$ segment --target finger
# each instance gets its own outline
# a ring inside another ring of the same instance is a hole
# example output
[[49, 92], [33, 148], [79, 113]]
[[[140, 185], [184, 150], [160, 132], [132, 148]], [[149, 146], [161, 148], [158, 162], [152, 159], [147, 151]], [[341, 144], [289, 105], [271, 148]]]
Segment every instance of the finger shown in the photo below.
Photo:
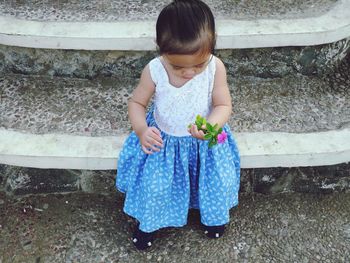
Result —
[[152, 152], [159, 152], [160, 150], [161, 149], [156, 146], [150, 143], [148, 143], [144, 145], [146, 148], [148, 150]]
[[151, 151], [155, 152], [159, 152], [160, 150], [160, 148], [154, 145], [151, 145], [150, 147]]
[[204, 131], [200, 130], [198, 133], [198, 134], [202, 140], [203, 138], [204, 140], [204, 134], [205, 136]]
[[189, 131], [191, 135], [195, 137], [196, 133], [196, 125], [192, 125]]
[[194, 132], [194, 126], [196, 126], [192, 124], [189, 130], [190, 130], [190, 133], [193, 134]]
[[198, 130], [197, 126], [195, 125], [192, 126], [192, 131], [195, 136], [198, 136], [199, 131]]
[[145, 147], [144, 145], [141, 145], [141, 147], [144, 153], [145, 152], [147, 154], [152, 154], [153, 152]]
[[193, 125], [194, 124], [192, 124], [188, 126], [187, 129], [188, 132], [191, 133], [191, 129]]
[[162, 142], [159, 141], [155, 138], [150, 137], [147, 141], [149, 144], [154, 145], [161, 147], [163, 146]]
[[193, 125], [191, 128], [191, 132], [190, 132], [192, 136], [198, 139], [204, 139], [204, 131], [200, 130], [199, 131], [196, 125]]
[[162, 140], [160, 131], [158, 129], [154, 127], [152, 127], [151, 131], [153, 132], [150, 134], [150, 138], [157, 142], [158, 147], [159, 146], [162, 146], [163, 142], [163, 140]]
[[151, 127], [151, 131], [155, 134], [160, 138], [161, 138], [161, 132], [155, 127]]

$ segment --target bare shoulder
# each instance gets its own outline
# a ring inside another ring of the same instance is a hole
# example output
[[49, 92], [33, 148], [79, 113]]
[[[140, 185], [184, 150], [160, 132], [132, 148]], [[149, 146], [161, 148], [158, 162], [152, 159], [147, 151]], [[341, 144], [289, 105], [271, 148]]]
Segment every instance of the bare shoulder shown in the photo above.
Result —
[[141, 74], [141, 76], [138, 84], [134, 90], [132, 94], [131, 99], [136, 102], [143, 105], [147, 105], [150, 99], [154, 93], [155, 91], [155, 84], [152, 79], [150, 71], [149, 65], [150, 64], [146, 65]]
[[153, 87], [154, 89], [155, 85], [152, 79], [150, 70], [150, 66], [148, 63], [142, 71], [140, 79], [140, 84], [145, 85], [143, 86]]
[[224, 64], [223, 63], [219, 58], [215, 57], [216, 63], [216, 69], [214, 79], [213, 94], [213, 105], [231, 105], [229, 89], [227, 81], [226, 69]]
[[226, 68], [224, 64], [221, 59], [216, 56], [214, 56], [216, 64], [216, 71], [220, 72], [218, 73], [222, 73], [222, 72], [226, 74]]
[[222, 86], [223, 85], [227, 85], [227, 81], [226, 68], [224, 64], [221, 59], [215, 56], [214, 56], [216, 64], [215, 77], [215, 83]]

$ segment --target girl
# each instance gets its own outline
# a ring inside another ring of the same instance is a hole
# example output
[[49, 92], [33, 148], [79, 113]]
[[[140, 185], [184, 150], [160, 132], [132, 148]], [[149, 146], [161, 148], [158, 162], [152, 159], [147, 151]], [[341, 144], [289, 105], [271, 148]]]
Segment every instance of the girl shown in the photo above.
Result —
[[[240, 172], [240, 161], [237, 147], [233, 137], [226, 123], [231, 113], [231, 100], [226, 78], [226, 71], [222, 61], [212, 54], [215, 46], [216, 39], [214, 17], [209, 7], [200, 0], [174, 0], [161, 11], [156, 24], [156, 39], [160, 56], [154, 59], [144, 68], [138, 85], [134, 91], [128, 104], [129, 116], [133, 131], [126, 141], [120, 155], [118, 163], [116, 186], [125, 196], [124, 212], [137, 219], [138, 224], [133, 235], [133, 244], [140, 250], [150, 247], [154, 238], [154, 232], [160, 228], [184, 226], [187, 222], [188, 209], [193, 208], [199, 209], [204, 232], [210, 238], [220, 237], [224, 232], [225, 224], [229, 222], [229, 209], [238, 204], [238, 196]], [[229, 136], [223, 144], [208, 148], [208, 141], [204, 139], [204, 132], [195, 125], [188, 127], [196, 118], [198, 114], [205, 117], [209, 123], [220, 125]], [[154, 94], [154, 103], [147, 115], [145, 113], [147, 105]]]

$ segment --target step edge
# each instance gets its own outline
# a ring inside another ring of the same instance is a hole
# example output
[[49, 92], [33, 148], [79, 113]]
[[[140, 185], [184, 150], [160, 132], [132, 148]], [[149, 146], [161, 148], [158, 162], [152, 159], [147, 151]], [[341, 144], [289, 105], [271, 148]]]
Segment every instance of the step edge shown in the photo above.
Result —
[[[155, 50], [155, 21], [142, 22], [138, 21], [104, 22], [51, 22], [27, 21], [10, 17], [0, 16], [0, 44], [33, 48], [73, 49], [96, 50]], [[350, 1], [344, 0], [328, 12], [317, 17], [279, 20], [279, 19], [237, 20], [217, 20], [218, 28], [218, 38], [217, 49], [238, 48], [251, 48], [285, 46], [299, 46], [325, 44], [338, 41], [350, 37]]]
[[[117, 159], [127, 135], [95, 137], [80, 136], [60, 134], [48, 134], [38, 135], [6, 130], [0, 130], [0, 163], [10, 165], [37, 168], [99, 170], [116, 170]], [[311, 133], [256, 132], [252, 133], [239, 133], [235, 135], [241, 155], [242, 168], [292, 167], [307, 166], [322, 166], [350, 162], [350, 141], [345, 138], [350, 138], [350, 128], [339, 130]]]

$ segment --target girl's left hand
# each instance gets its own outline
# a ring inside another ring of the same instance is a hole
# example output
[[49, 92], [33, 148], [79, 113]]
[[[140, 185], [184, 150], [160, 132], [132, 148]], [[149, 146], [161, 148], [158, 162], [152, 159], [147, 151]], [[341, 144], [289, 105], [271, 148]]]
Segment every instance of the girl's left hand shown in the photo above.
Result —
[[[194, 137], [198, 139], [204, 140], [204, 135], [205, 135], [203, 131], [202, 130], [198, 130], [197, 126], [194, 124], [192, 124], [192, 125], [188, 130], [190, 134]], [[204, 127], [201, 128], [205, 128], [205, 126], [203, 125]]]

